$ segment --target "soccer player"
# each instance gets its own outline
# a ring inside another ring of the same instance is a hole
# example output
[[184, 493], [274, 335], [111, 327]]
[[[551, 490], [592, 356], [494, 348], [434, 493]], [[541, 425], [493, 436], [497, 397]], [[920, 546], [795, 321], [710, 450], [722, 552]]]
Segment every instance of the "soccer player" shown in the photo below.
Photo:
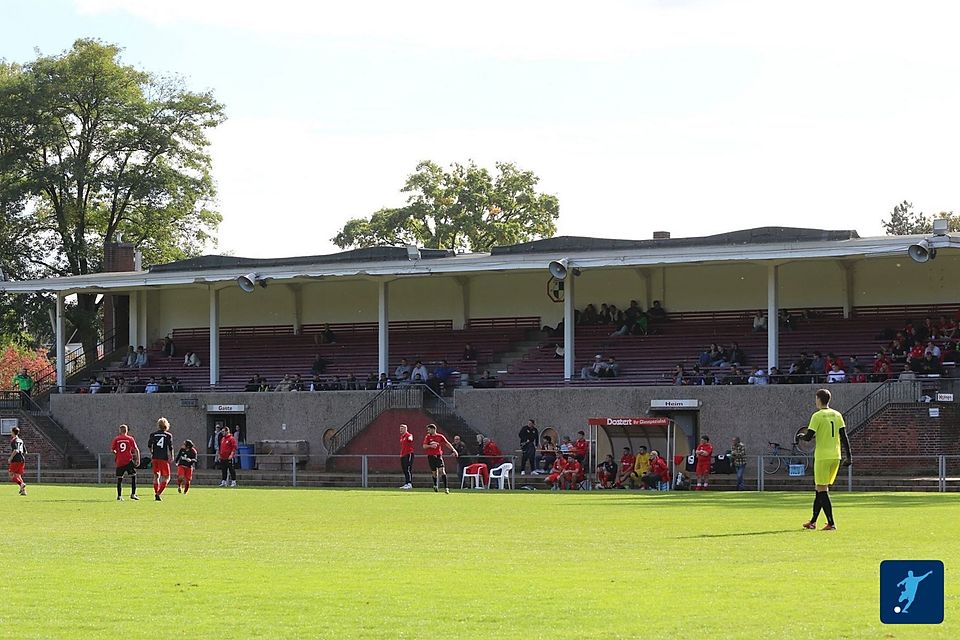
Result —
[[198, 453], [192, 441], [187, 439], [177, 453], [175, 460], [177, 467], [177, 475], [178, 493], [186, 494], [189, 490], [192, 480], [193, 472], [198, 460]]
[[707, 490], [711, 464], [713, 453], [713, 446], [709, 443], [709, 436], [703, 435], [700, 443], [695, 450], [696, 463], [695, 472], [697, 483], [695, 490]]
[[219, 486], [224, 487], [228, 486], [227, 479], [229, 474], [230, 482], [229, 487], [237, 487], [235, 466], [233, 459], [238, 447], [237, 441], [228, 428], [224, 425], [218, 451], [218, 456], [222, 474], [222, 480]]
[[635, 457], [635, 461], [634, 470], [630, 477], [630, 481], [631, 487], [635, 487], [637, 482], [642, 482], [642, 478], [646, 475], [650, 473], [650, 454], [645, 446], [639, 446], [637, 455]]
[[632, 453], [630, 447], [624, 447], [620, 461], [620, 465], [615, 484], [615, 488], [624, 488], [623, 483], [629, 480], [634, 471], [635, 457]]
[[617, 473], [617, 465], [612, 454], [607, 454], [605, 460], [598, 465], [596, 471], [598, 484], [598, 488], [603, 489], [608, 489], [613, 488], [613, 482]]
[[401, 468], [406, 482], [399, 488], [404, 489], [412, 489], [412, 471], [414, 455], [414, 436], [408, 429], [407, 424], [400, 424], [400, 446]]
[[808, 427], [799, 431], [796, 437], [809, 441], [816, 438], [814, 457], [814, 475], [816, 494], [813, 504], [813, 518], [802, 526], [806, 529], [814, 530], [821, 511], [826, 515], [827, 523], [822, 530], [827, 531], [836, 530], [829, 493], [829, 486], [834, 483], [840, 466], [849, 466], [852, 462], [852, 456], [843, 418], [839, 412], [829, 407], [832, 396], [828, 389], [820, 389], [814, 394], [817, 411], [812, 414]]
[[560, 488], [560, 480], [567, 465], [566, 455], [558, 455], [553, 464], [551, 472], [546, 479], [547, 484], [553, 488]]
[[560, 483], [561, 489], [566, 488], [570, 490], [576, 489], [579, 484], [583, 479], [583, 467], [575, 454], [572, 453], [567, 455], [567, 460], [566, 465], [561, 475]]
[[169, 432], [169, 423], [166, 418], [162, 417], [157, 420], [157, 430], [149, 435], [148, 446], [151, 452], [152, 459], [153, 485], [155, 492], [155, 501], [161, 501], [161, 495], [167, 486], [170, 475], [170, 461], [173, 456], [172, 436]]
[[131, 500], [140, 500], [136, 494], [136, 468], [140, 463], [140, 451], [134, 438], [128, 434], [128, 426], [122, 423], [119, 427], [119, 435], [114, 438], [111, 444], [111, 450], [115, 456], [117, 487], [117, 500], [122, 502], [122, 484], [124, 475], [129, 475], [131, 483]]
[[445, 493], [449, 495], [449, 489], [447, 483], [447, 476], [445, 470], [443, 458], [443, 446], [448, 447], [455, 457], [458, 457], [457, 451], [444, 435], [437, 433], [437, 427], [434, 423], [426, 426], [427, 434], [423, 441], [422, 448], [427, 452], [427, 456], [432, 475], [434, 492], [439, 492], [438, 483], [438, 476], [442, 481]]
[[10, 481], [19, 485], [19, 495], [23, 496], [27, 495], [25, 484], [22, 477], [25, 471], [25, 460], [26, 450], [23, 442], [19, 435], [20, 431], [19, 427], [13, 427], [11, 431], [12, 436], [10, 442], [11, 448], [11, 452], [8, 458], [8, 468]]

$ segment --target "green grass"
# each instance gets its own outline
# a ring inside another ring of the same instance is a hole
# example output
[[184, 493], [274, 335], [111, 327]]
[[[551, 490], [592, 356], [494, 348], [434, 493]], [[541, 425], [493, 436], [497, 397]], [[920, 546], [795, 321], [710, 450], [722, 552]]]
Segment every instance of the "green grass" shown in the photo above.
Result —
[[[808, 532], [798, 527], [809, 515], [810, 493], [646, 493], [456, 492], [449, 496], [430, 492], [240, 489], [195, 488], [187, 497], [168, 490], [165, 501], [114, 502], [112, 488], [33, 486], [25, 499], [9, 484], [0, 493], [5, 543], [0, 638], [407, 638], [695, 638], [960, 638], [960, 591], [956, 557], [960, 544], [960, 505], [955, 494], [835, 494], [838, 532]], [[885, 627], [878, 622], [878, 562], [887, 559], [942, 559], [946, 564], [946, 622], [936, 627]]]

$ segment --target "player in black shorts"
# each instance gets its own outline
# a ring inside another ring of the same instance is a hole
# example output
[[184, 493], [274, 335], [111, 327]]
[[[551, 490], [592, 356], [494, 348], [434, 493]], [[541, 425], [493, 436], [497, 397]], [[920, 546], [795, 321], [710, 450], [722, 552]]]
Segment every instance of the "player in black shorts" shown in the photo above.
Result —
[[117, 486], [117, 500], [122, 502], [122, 485], [124, 475], [129, 475], [131, 480], [131, 500], [138, 500], [136, 493], [136, 468], [140, 462], [140, 452], [134, 438], [128, 434], [128, 426], [124, 424], [119, 426], [119, 435], [114, 438], [111, 444], [111, 451], [115, 454]]
[[444, 465], [443, 456], [443, 446], [448, 447], [455, 457], [459, 457], [457, 451], [444, 435], [437, 433], [437, 427], [434, 423], [426, 426], [427, 434], [423, 441], [422, 447], [427, 454], [428, 461], [432, 474], [434, 491], [438, 493], [438, 479], [442, 480], [445, 494], [449, 494], [449, 489], [447, 485], [447, 478]]

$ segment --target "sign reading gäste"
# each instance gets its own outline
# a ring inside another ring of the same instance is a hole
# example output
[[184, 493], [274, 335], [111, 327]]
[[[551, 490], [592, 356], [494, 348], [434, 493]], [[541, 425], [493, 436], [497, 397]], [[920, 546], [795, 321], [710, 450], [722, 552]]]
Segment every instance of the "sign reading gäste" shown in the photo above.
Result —
[[241, 404], [237, 405], [229, 404], [214, 404], [205, 406], [208, 413], [244, 413], [246, 409], [246, 405]]
[[588, 424], [592, 426], [659, 426], [664, 427], [669, 424], [669, 420], [664, 417], [599, 417], [588, 419]]

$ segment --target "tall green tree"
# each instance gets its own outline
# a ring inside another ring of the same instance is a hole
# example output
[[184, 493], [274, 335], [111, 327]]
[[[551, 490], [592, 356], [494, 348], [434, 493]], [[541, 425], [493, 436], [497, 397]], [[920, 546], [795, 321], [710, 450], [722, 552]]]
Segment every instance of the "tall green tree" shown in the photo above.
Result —
[[[117, 241], [131, 242], [143, 252], [145, 265], [196, 255], [211, 242], [222, 218], [214, 209], [215, 188], [211, 175], [208, 133], [224, 120], [224, 108], [210, 92], [197, 93], [186, 90], [182, 78], [159, 76], [121, 63], [119, 46], [83, 38], [62, 54], [39, 57], [23, 65], [4, 64], [0, 72], [0, 149], [3, 153], [0, 204], [7, 198], [10, 230], [1, 231], [0, 241], [6, 242], [8, 233], [20, 234], [22, 241], [8, 260], [20, 271], [13, 276], [84, 275], [100, 271], [105, 244]], [[69, 313], [90, 356], [97, 341], [98, 311], [94, 295], [82, 294]]]
[[537, 192], [538, 177], [533, 172], [521, 170], [511, 163], [496, 163], [496, 176], [471, 161], [466, 165], [454, 163], [448, 171], [428, 160], [418, 164], [401, 191], [408, 195], [406, 207], [381, 209], [365, 219], [350, 219], [332, 240], [340, 248], [404, 244], [415, 244], [428, 248], [461, 249], [473, 251], [488, 251], [492, 246], [510, 244], [551, 236], [557, 231], [555, 223], [559, 214], [559, 202], [556, 196]]
[[935, 215], [928, 216], [920, 212], [913, 211], [913, 204], [905, 201], [894, 206], [889, 218], [881, 221], [888, 235], [918, 235], [931, 233], [933, 229], [933, 220], [944, 218], [948, 220], [949, 231], [960, 231], [960, 216], [951, 212], [941, 212]]

